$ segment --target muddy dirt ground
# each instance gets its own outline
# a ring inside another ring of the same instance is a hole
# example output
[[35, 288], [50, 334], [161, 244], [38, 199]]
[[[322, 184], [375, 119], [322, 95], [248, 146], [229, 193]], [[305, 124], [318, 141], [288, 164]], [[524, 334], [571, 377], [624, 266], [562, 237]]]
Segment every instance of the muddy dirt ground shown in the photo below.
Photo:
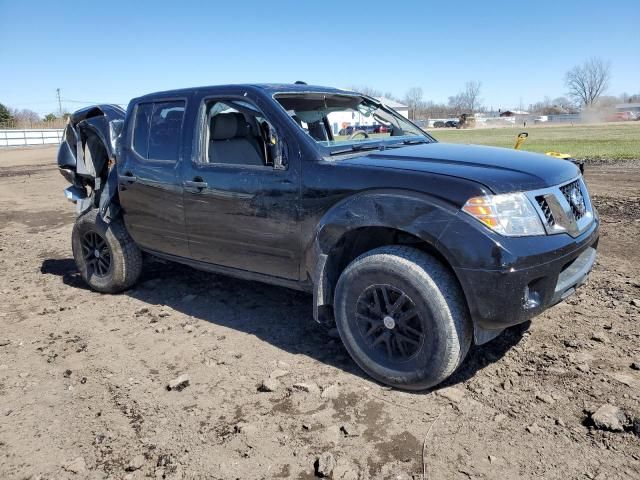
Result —
[[[55, 148], [0, 151], [0, 479], [127, 478], [314, 478], [316, 458], [330, 454], [337, 463], [332, 473], [335, 479], [422, 478], [422, 450], [427, 433], [425, 460], [429, 479], [640, 479], [640, 431], [634, 433], [634, 420], [640, 413], [640, 333], [640, 162], [588, 166], [586, 177], [603, 222], [598, 261], [589, 281], [576, 295], [524, 326], [508, 330], [490, 344], [474, 348], [459, 371], [438, 391], [410, 394], [381, 387], [361, 373], [338, 341], [312, 322], [311, 297], [290, 290], [199, 272], [183, 266], [148, 262], [139, 285], [122, 295], [102, 295], [88, 290], [76, 272], [69, 242], [75, 207], [61, 195], [66, 183], [55, 169]], [[591, 426], [588, 414], [606, 403], [619, 407], [627, 418], [626, 431], [604, 431]], [[168, 382], [182, 374], [190, 375], [190, 385], [179, 391], [166, 389]], [[258, 391], [259, 383], [278, 377], [271, 392]]]

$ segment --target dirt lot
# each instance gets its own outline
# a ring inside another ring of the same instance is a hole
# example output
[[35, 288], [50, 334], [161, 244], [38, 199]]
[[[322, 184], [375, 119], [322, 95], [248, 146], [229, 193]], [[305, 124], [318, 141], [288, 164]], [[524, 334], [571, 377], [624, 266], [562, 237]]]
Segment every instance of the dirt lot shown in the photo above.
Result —
[[[379, 386], [360, 372], [340, 344], [312, 321], [310, 297], [301, 293], [194, 271], [186, 267], [155, 262], [146, 265], [141, 284], [124, 294], [112, 296], [90, 292], [77, 275], [71, 255], [70, 236], [75, 208], [61, 196], [65, 183], [54, 167], [54, 148], [0, 151], [0, 316], [3, 326], [0, 336], [0, 477], [4, 479], [115, 478], [313, 478], [315, 458], [329, 452], [337, 462], [332, 478], [421, 478], [423, 442], [428, 433], [425, 456], [430, 479], [486, 478], [605, 479], [640, 478], [640, 423], [632, 419], [640, 416], [640, 372], [630, 366], [640, 364], [640, 161], [587, 167], [587, 179], [603, 221], [597, 268], [579, 293], [522, 328], [511, 329], [487, 345], [473, 349], [466, 362], [442, 390], [420, 394], [395, 391]], [[629, 417], [626, 431], [610, 432], [590, 427], [589, 413], [607, 402], [618, 407]], [[187, 373], [191, 383], [181, 391], [167, 391], [168, 381]], [[278, 376], [271, 392], [258, 391], [259, 383]]]

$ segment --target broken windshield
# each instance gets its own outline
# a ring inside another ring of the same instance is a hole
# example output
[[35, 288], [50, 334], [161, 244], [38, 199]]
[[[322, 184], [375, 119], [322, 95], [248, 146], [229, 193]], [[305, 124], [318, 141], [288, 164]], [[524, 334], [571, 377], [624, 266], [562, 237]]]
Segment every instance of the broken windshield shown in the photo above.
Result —
[[320, 145], [330, 148], [332, 154], [369, 149], [378, 145], [382, 148], [392, 144], [399, 145], [434, 141], [431, 137], [400, 114], [374, 99], [356, 94], [341, 94], [321, 92], [306, 92], [302, 93], [285, 93], [274, 95], [276, 99], [299, 126]]

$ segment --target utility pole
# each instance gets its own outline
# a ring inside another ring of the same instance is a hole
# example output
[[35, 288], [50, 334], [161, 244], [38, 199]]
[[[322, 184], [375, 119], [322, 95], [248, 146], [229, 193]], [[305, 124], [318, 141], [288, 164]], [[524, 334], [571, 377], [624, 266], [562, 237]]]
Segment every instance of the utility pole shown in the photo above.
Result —
[[57, 88], [56, 90], [58, 102], [59, 104], [59, 113], [61, 119], [63, 115], [61, 103], [61, 92], [60, 88]]

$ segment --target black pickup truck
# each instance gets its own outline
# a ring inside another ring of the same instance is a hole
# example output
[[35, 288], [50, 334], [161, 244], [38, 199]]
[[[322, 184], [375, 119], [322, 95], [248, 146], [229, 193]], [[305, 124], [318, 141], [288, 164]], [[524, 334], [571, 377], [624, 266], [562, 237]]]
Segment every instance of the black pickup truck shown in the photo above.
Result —
[[[57, 156], [61, 173], [71, 184], [65, 195], [77, 204], [78, 217], [72, 232], [72, 249], [80, 274], [93, 289], [102, 292], [117, 292], [133, 286], [141, 272], [143, 252], [201, 269], [312, 292], [315, 321], [336, 326], [344, 344], [355, 361], [375, 379], [398, 388], [425, 389], [445, 380], [461, 364], [472, 342], [485, 343], [510, 326], [524, 322], [572, 294], [585, 281], [595, 261], [599, 221], [578, 168], [570, 162], [541, 155], [505, 149], [440, 143], [378, 100], [349, 91], [303, 84], [210, 86], [155, 93], [131, 100], [126, 112], [114, 105], [97, 105], [73, 113]], [[357, 130], [342, 136], [345, 118], [383, 126], [385, 134]]]

